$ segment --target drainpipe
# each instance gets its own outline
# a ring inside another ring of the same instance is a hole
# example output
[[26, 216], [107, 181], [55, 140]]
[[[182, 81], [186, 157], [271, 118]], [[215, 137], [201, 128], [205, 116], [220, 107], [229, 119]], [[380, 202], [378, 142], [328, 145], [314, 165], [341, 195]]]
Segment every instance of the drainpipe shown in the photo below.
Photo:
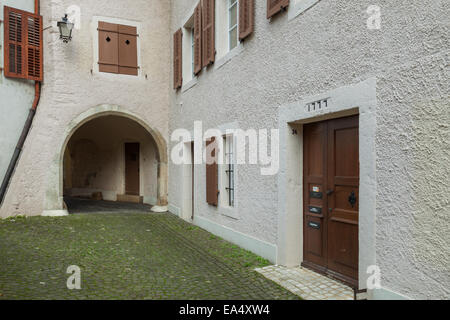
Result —
[[[4, 177], [0, 190], [0, 207], [2, 204], [5, 196], [11, 179], [15, 169], [22, 150], [30, 129], [39, 103], [41, 91], [41, 84], [39, 81], [35, 81], [35, 97], [22, 131], [21, 135], [17, 144], [9, 165]], [[39, 14], [40, 12], [39, 8], [40, 6], [39, 0], [35, 0], [35, 14]]]

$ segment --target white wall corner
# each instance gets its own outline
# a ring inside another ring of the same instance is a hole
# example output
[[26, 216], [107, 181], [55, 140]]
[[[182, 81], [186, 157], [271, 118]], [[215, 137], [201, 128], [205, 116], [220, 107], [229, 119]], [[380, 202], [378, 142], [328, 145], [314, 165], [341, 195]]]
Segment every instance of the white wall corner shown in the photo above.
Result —
[[178, 216], [179, 217], [181, 217], [181, 208], [178, 207], [172, 204], [169, 204], [168, 209], [168, 211]]

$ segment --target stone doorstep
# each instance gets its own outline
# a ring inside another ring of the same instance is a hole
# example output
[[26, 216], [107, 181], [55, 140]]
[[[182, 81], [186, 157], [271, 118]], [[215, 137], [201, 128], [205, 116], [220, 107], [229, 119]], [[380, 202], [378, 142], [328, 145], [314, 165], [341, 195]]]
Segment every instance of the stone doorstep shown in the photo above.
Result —
[[[270, 267], [255, 269], [258, 272], [267, 278], [275, 282], [295, 294], [307, 300], [354, 300], [354, 294], [352, 289], [332, 279], [301, 267], [292, 269], [290, 269], [280, 266], [270, 266]], [[366, 299], [366, 293], [362, 293], [357, 296], [357, 300]]]
[[130, 195], [117, 195], [117, 201], [120, 202], [137, 203], [142, 204], [143, 202], [143, 198], [142, 196]]

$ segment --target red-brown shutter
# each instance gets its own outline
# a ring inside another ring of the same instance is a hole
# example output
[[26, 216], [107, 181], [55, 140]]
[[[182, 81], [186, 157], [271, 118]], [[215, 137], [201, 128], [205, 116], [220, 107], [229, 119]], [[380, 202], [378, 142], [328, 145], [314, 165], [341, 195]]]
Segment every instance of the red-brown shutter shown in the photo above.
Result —
[[19, 78], [39, 81], [43, 81], [43, 44], [42, 17], [38, 15], [13, 8], [4, 6], [4, 54], [5, 76], [13, 78]]
[[[218, 206], [218, 198], [219, 194], [218, 185], [218, 168], [217, 159], [218, 155], [217, 144], [216, 140], [213, 136], [211, 139], [206, 142], [207, 152], [206, 177], [206, 185], [207, 203], [214, 206]], [[212, 150], [211, 153], [207, 151]]]
[[239, 40], [241, 41], [248, 37], [249, 35], [253, 33], [254, 29], [254, 0], [239, 0]]
[[98, 25], [99, 45], [99, 71], [109, 73], [119, 73], [119, 52], [118, 48], [119, 42], [119, 26], [115, 24], [99, 21]]
[[137, 41], [138, 36], [136, 27], [123, 25], [118, 25], [118, 49], [119, 51], [118, 56], [119, 74], [132, 75], [137, 76], [139, 67], [138, 64]]
[[194, 14], [194, 74], [197, 75], [202, 69], [202, 63], [203, 65], [202, 56], [202, 9], [201, 2], [199, 2], [199, 3], [195, 9]]
[[173, 69], [174, 79], [174, 89], [178, 89], [182, 87], [183, 78], [182, 77], [182, 38], [183, 34], [181, 28], [176, 32], [174, 34], [173, 55], [174, 71]]
[[289, 0], [267, 0], [267, 16], [268, 20], [270, 18], [282, 10], [289, 6]]
[[202, 0], [202, 19], [203, 35], [202, 33], [203, 51], [202, 53], [203, 57], [203, 61], [202, 65], [203, 67], [207, 66], [215, 61], [215, 0]]

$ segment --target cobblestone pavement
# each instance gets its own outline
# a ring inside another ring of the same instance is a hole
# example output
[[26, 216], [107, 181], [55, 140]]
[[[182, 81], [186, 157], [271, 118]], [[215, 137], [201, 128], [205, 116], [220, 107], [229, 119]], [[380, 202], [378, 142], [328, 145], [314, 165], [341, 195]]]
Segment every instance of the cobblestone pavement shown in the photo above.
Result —
[[65, 197], [64, 201], [68, 207], [68, 209], [71, 214], [90, 213], [98, 213], [107, 214], [118, 213], [122, 214], [127, 213], [151, 213], [151, 207], [150, 205], [134, 203], [126, 203], [107, 201], [97, 201], [89, 199], [85, 199], [72, 197]]
[[[170, 214], [128, 214], [79, 214], [61, 218], [19, 218], [0, 220], [0, 299], [207, 299], [298, 299], [298, 297], [256, 272], [254, 268], [268, 266], [268, 262]], [[66, 285], [68, 277], [67, 268], [74, 264], [81, 268], [81, 290], [68, 290]]]
[[288, 268], [280, 266], [269, 266], [262, 268], [257, 268], [256, 271], [268, 278], [278, 283], [285, 288], [307, 300], [354, 300], [354, 293], [351, 288], [339, 282], [312, 271], [301, 267], [293, 268]]

